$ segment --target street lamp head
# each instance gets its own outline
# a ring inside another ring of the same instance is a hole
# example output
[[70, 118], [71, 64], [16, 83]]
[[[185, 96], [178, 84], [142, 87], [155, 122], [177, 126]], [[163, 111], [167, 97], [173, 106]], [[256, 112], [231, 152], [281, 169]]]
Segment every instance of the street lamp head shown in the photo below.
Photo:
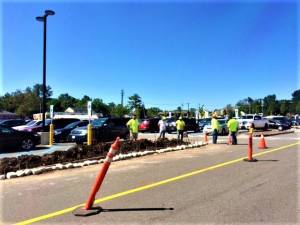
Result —
[[39, 21], [43, 22], [44, 21], [44, 17], [40, 16], [36, 17], [36, 20]]
[[45, 15], [48, 15], [46, 16], [51, 15], [55, 15], [55, 12], [52, 10], [45, 10]]

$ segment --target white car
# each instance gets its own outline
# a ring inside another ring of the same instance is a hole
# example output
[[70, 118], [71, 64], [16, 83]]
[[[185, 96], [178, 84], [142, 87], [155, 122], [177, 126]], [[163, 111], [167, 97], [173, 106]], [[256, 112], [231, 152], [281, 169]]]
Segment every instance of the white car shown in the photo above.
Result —
[[[219, 123], [219, 127], [218, 132], [219, 135], [225, 135], [229, 133], [226, 121], [225, 119], [218, 119]], [[213, 131], [211, 126], [211, 122], [208, 123], [208, 124], [204, 126], [203, 131], [204, 135], [206, 133], [211, 135]]]
[[43, 122], [40, 120], [31, 120], [33, 121], [29, 121], [27, 124], [19, 126], [11, 127], [16, 130], [22, 131], [26, 130], [26, 128], [33, 126], [37, 126], [41, 124]]
[[262, 129], [267, 130], [268, 128], [268, 120], [259, 115], [253, 114], [248, 114], [243, 116], [238, 120], [239, 122], [239, 128], [242, 129], [249, 129], [251, 125], [252, 124], [253, 124], [253, 128]]

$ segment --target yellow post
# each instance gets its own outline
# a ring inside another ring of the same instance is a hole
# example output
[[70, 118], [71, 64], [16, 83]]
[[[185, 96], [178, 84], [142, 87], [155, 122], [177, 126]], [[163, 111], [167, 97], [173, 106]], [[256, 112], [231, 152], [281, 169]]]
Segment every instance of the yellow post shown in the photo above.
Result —
[[54, 135], [54, 125], [52, 124], [50, 124], [49, 133], [49, 146], [52, 146], [53, 145]]
[[90, 124], [88, 124], [87, 129], [87, 145], [92, 145], [92, 125]]

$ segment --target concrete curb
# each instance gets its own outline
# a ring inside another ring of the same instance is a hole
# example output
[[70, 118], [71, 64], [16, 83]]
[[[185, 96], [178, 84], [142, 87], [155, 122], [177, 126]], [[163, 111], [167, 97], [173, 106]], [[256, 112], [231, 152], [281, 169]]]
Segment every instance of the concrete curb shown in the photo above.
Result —
[[[0, 175], [0, 180], [10, 179], [25, 176], [34, 175], [38, 175], [47, 172], [57, 170], [69, 169], [82, 167], [92, 165], [98, 164], [102, 164], [104, 162], [104, 158], [99, 160], [88, 160], [81, 162], [77, 163], [57, 164], [52, 165], [48, 166], [43, 166], [35, 168], [22, 170], [19, 170], [15, 172], [9, 172], [5, 174]], [[144, 156], [147, 155], [155, 154], [159, 154], [167, 152], [176, 151], [194, 148], [201, 147], [207, 145], [207, 144], [201, 141], [197, 142], [193, 143], [195, 144], [182, 145], [174, 147], [170, 147], [162, 149], [156, 150], [149, 150], [137, 152], [133, 152], [126, 154], [124, 154], [120, 153], [113, 158], [113, 161], [117, 161]]]
[[279, 131], [275, 133], [271, 133], [267, 134], [269, 133], [264, 134], [263, 132], [259, 133], [260, 134], [253, 134], [253, 137], [260, 137], [261, 135], [261, 133], [263, 133], [264, 137], [271, 136], [279, 135], [284, 134], [288, 134], [296, 132], [294, 131], [283, 131], [281, 132]]

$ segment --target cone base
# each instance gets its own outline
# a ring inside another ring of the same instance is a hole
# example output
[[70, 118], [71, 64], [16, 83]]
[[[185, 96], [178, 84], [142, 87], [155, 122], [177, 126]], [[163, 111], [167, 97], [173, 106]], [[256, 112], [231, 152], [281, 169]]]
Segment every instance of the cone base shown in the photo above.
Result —
[[92, 207], [92, 208], [87, 210], [81, 207], [80, 207], [76, 209], [72, 212], [74, 214], [72, 215], [84, 217], [95, 215], [98, 214], [102, 211], [102, 208], [100, 207]]
[[249, 162], [257, 162], [259, 160], [252, 158], [254, 159], [248, 160], [250, 159], [244, 159], [244, 161]]

